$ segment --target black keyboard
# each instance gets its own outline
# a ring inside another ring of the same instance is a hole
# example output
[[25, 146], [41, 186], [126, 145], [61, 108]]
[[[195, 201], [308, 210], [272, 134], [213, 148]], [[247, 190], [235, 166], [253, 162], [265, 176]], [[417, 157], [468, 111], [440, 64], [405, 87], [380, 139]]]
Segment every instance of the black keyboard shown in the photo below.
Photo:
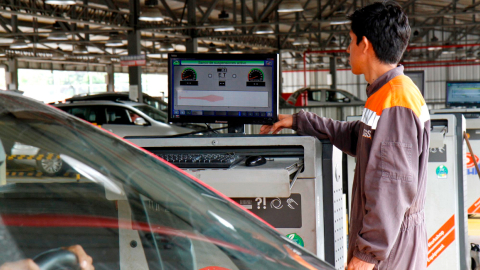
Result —
[[175, 165], [180, 168], [229, 168], [234, 165], [242, 161], [245, 157], [234, 154], [236, 153], [214, 154], [216, 153], [208, 154], [200, 154], [196, 153], [194, 154], [156, 154], [161, 158]]

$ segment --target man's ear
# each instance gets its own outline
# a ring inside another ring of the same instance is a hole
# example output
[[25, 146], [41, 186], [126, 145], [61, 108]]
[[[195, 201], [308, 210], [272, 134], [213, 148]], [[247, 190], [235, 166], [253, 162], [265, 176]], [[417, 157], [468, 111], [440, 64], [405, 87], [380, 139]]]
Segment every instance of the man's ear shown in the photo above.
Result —
[[371, 44], [368, 39], [364, 36], [362, 38], [362, 42], [363, 42], [365, 47], [364, 47], [362, 52], [365, 54], [366, 54], [371, 47]]

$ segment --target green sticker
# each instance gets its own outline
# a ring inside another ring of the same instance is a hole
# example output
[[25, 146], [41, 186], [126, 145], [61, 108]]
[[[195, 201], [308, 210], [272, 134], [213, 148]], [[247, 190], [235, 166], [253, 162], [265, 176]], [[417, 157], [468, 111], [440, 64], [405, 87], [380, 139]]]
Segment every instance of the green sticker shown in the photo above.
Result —
[[439, 178], [443, 179], [447, 178], [448, 172], [448, 168], [443, 165], [439, 165], [441, 166], [438, 166], [436, 170], [437, 178]]
[[304, 247], [304, 242], [302, 238], [297, 234], [296, 233], [292, 233], [285, 236], [297, 244], [303, 247]]

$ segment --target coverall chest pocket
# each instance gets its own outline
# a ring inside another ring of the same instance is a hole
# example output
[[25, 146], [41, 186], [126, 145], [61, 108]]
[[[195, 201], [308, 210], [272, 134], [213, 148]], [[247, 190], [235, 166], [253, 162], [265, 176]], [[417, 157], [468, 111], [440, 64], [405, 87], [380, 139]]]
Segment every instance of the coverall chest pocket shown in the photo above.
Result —
[[413, 181], [412, 166], [412, 144], [403, 143], [399, 142], [382, 142], [381, 149], [381, 169], [382, 179], [387, 180], [392, 180], [409, 182]]

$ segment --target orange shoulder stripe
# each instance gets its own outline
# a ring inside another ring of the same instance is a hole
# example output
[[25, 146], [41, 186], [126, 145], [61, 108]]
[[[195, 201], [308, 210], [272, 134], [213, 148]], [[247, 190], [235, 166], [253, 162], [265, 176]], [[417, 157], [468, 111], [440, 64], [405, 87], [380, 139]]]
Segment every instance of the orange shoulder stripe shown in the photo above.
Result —
[[364, 107], [374, 112], [378, 115], [381, 115], [383, 110], [392, 107], [403, 107], [411, 109], [416, 115], [418, 117], [420, 117], [422, 109], [421, 108], [426, 104], [419, 90], [409, 77], [401, 75], [394, 78], [387, 83], [369, 98], [368, 98]]

